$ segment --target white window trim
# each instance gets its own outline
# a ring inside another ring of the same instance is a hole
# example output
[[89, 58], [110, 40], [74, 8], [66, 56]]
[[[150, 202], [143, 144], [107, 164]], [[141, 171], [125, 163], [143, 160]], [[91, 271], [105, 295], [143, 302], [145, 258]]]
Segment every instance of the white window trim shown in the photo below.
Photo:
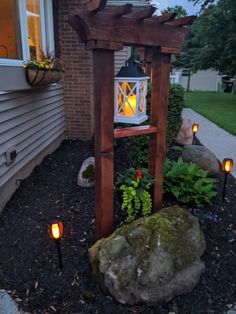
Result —
[[54, 27], [53, 10], [53, 6], [52, 1], [48, 1], [46, 0], [44, 1], [48, 4], [46, 6], [45, 4], [46, 11], [45, 9], [46, 17], [46, 37], [47, 35], [46, 41], [48, 46], [46, 47], [48, 48], [50, 52], [55, 52], [55, 46], [54, 31]]
[[[44, 51], [54, 51], [55, 47], [54, 42], [53, 16], [52, 0], [40, 0], [41, 27], [42, 39], [42, 44]], [[22, 66], [22, 64], [30, 59], [30, 55], [28, 41], [28, 32], [26, 6], [26, 0], [18, 0], [20, 20], [21, 39], [22, 49], [22, 59], [18, 59], [0, 58], [0, 66]]]

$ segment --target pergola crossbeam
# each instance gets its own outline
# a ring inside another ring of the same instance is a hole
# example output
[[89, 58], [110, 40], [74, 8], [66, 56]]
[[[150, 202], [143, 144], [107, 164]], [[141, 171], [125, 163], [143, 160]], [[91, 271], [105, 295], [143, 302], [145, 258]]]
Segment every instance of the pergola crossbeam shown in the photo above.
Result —
[[[164, 23], [160, 18], [158, 23], [158, 18], [153, 22], [153, 18], [149, 19], [144, 19], [142, 23], [138, 22], [140, 20], [136, 18], [127, 18], [126, 16], [114, 17], [108, 13], [102, 11], [93, 15], [81, 9], [77, 14], [69, 18], [70, 23], [77, 31], [85, 43], [90, 40], [109, 41], [122, 43], [125, 45], [147, 46], [172, 47], [178, 49], [178, 54], [181, 50], [184, 38], [189, 31], [189, 29], [184, 27], [180, 27], [179, 23], [176, 27], [171, 24], [176, 20], [168, 23], [170, 24]], [[173, 17], [168, 15], [169, 16], [164, 18], [168, 20]], [[182, 22], [181, 20], [182, 26], [185, 25], [183, 20]]]
[[120, 43], [112, 42], [102, 41], [90, 40], [85, 44], [85, 48], [88, 50], [99, 49], [104, 49], [116, 51], [121, 50], [123, 49], [123, 45]]

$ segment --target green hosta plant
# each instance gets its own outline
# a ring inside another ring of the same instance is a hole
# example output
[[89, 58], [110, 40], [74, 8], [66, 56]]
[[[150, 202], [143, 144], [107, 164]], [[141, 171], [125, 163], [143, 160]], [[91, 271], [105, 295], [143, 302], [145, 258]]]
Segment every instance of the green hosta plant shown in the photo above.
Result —
[[195, 205], [199, 207], [206, 203], [211, 204], [211, 201], [217, 193], [215, 190], [217, 180], [212, 178], [207, 178], [207, 172], [203, 170], [198, 166], [194, 163], [185, 163], [181, 157], [176, 161], [171, 161], [167, 159], [165, 163], [164, 187], [164, 191], [172, 195], [180, 202], [188, 204]]
[[147, 169], [143, 169], [139, 168], [137, 171], [133, 168], [130, 169], [124, 173], [119, 174], [117, 182], [118, 191], [119, 189], [122, 193], [122, 203], [121, 208], [127, 212], [126, 222], [130, 222], [134, 220], [138, 216], [145, 216], [151, 214], [152, 207], [152, 203], [151, 196], [149, 191], [154, 182], [152, 178], [148, 173]]

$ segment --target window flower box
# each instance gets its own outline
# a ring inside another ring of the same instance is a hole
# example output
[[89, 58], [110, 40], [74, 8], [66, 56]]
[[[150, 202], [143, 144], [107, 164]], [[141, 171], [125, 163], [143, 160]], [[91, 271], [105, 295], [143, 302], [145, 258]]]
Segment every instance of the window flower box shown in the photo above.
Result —
[[24, 67], [26, 70], [26, 76], [28, 83], [32, 86], [43, 86], [59, 82], [61, 80], [62, 76], [63, 69], [62, 64], [60, 60], [54, 57], [55, 56], [51, 53], [41, 54], [40, 60], [29, 61], [29, 62], [24, 65]]
[[52, 71], [47, 71], [36, 69], [26, 69], [26, 74], [27, 82], [32, 86], [44, 86], [55, 83], [59, 82], [61, 80], [62, 76], [61, 72], [50, 70]]

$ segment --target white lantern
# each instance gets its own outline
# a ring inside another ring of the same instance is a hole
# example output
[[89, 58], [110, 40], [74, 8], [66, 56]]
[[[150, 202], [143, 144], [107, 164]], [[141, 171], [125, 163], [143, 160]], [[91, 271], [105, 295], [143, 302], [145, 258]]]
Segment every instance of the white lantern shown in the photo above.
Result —
[[140, 124], [148, 119], [148, 117], [146, 114], [146, 106], [147, 84], [149, 77], [145, 75], [138, 62], [137, 62], [132, 55], [126, 62], [126, 66], [123, 66], [115, 78], [115, 89], [114, 94], [115, 98], [114, 105], [114, 122], [122, 123], [135, 124]]

